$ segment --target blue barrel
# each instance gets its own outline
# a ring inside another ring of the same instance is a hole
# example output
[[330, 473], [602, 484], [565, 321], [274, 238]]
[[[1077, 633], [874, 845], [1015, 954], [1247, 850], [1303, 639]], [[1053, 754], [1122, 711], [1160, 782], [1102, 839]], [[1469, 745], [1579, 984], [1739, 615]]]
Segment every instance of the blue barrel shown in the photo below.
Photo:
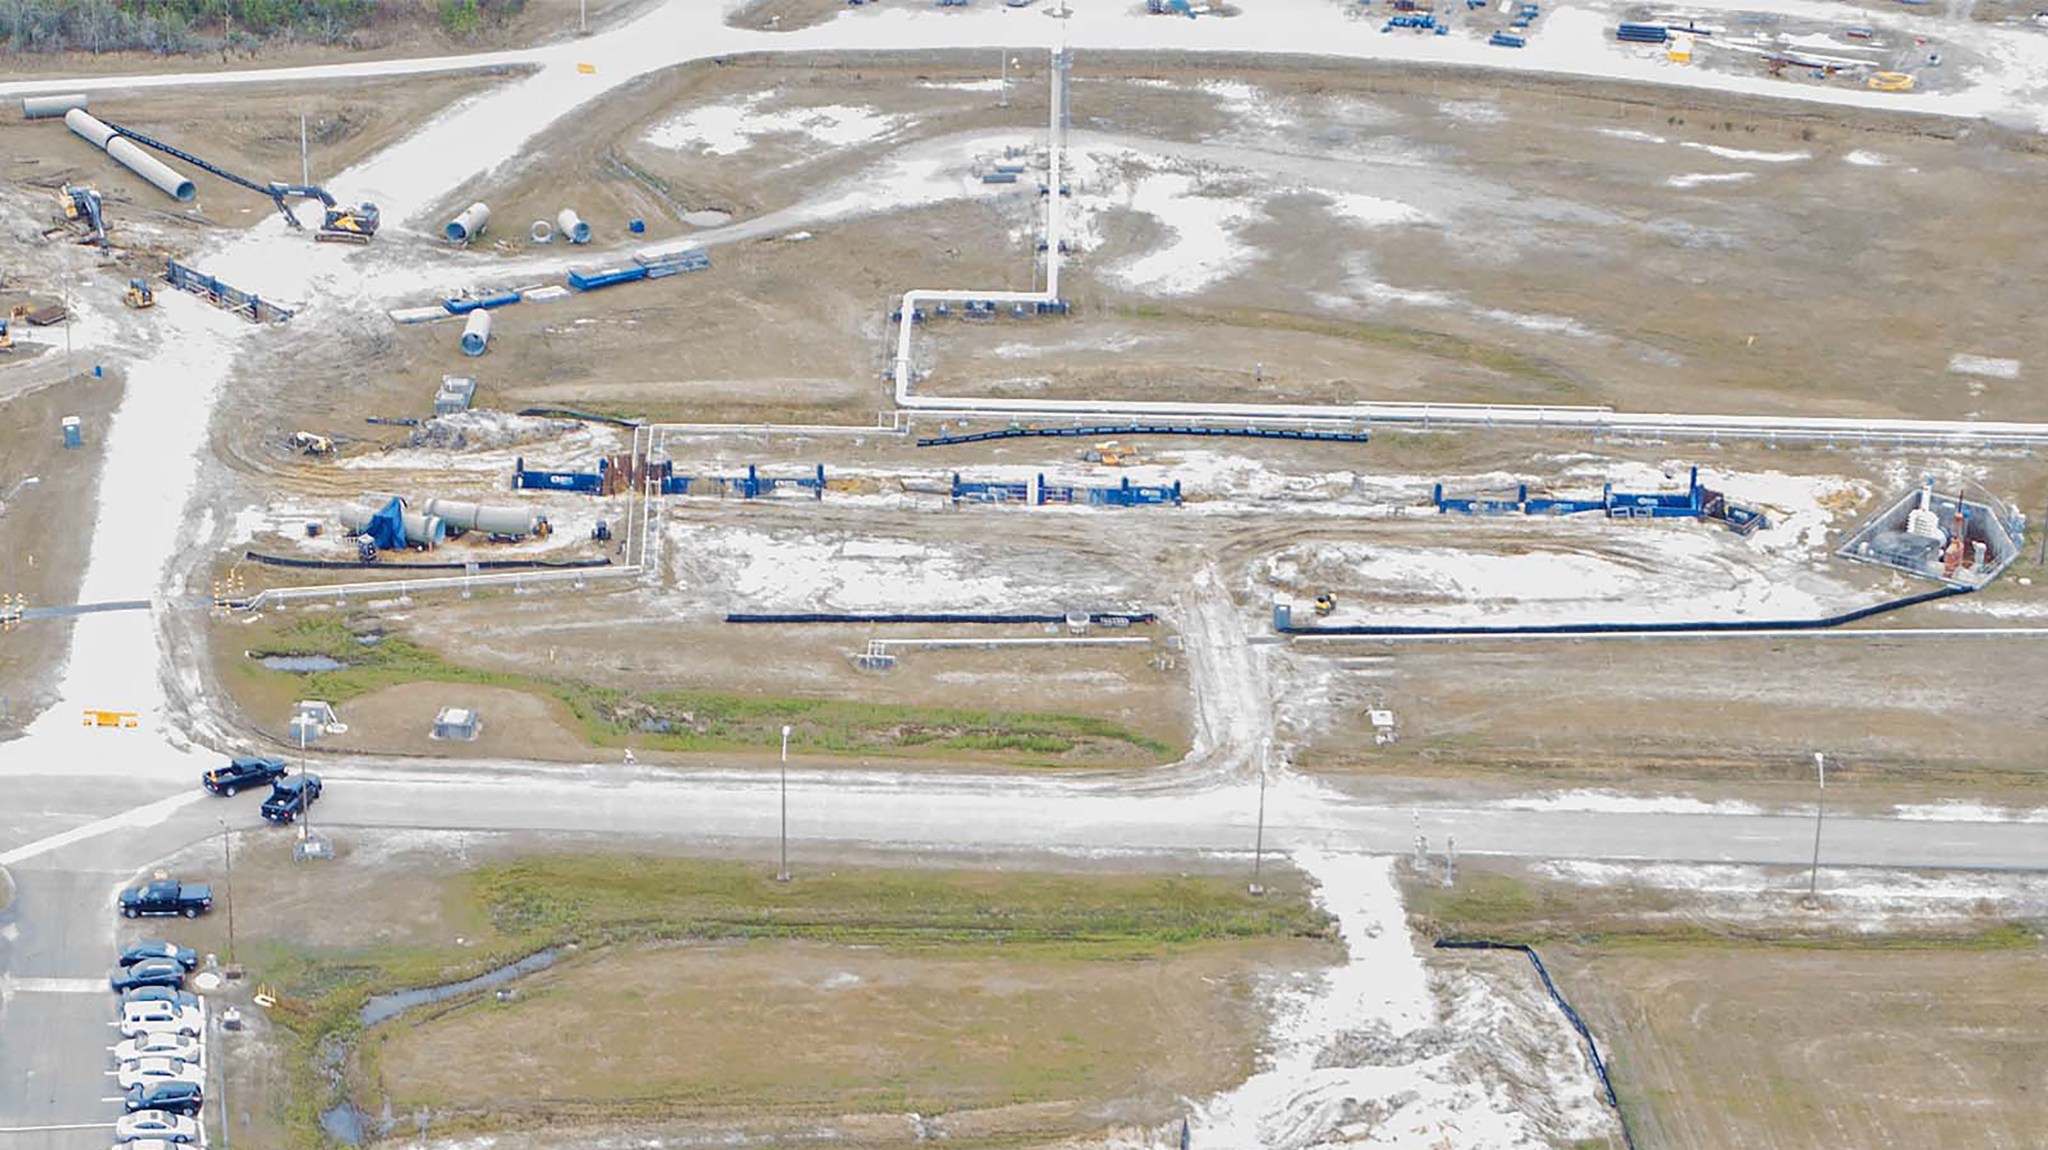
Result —
[[64, 447], [69, 448], [78, 448], [82, 446], [82, 422], [79, 416], [67, 416], [62, 419], [61, 423]]

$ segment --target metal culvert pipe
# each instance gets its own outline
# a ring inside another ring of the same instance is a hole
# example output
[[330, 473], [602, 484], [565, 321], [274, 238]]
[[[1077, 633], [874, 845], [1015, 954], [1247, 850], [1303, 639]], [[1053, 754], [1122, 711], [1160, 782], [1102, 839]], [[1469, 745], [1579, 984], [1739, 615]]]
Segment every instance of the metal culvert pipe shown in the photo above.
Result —
[[82, 110], [88, 107], [88, 96], [81, 93], [30, 96], [22, 99], [23, 118], [30, 119], [54, 118], [64, 115], [72, 109]]
[[523, 537], [538, 533], [541, 518], [537, 513], [526, 508], [514, 506], [492, 506], [471, 502], [435, 498], [426, 501], [425, 510], [429, 515], [439, 517], [449, 528], [504, 536]]
[[116, 131], [81, 108], [72, 108], [64, 113], [66, 125], [77, 135], [105, 151], [109, 156], [180, 202], [190, 202], [195, 198], [196, 190], [193, 180], [180, 174], [154, 158], [139, 145], [119, 135]]
[[590, 243], [591, 231], [589, 225], [581, 219], [573, 209], [565, 208], [558, 215], [556, 221], [556, 230], [565, 236], [571, 244], [580, 245]]
[[490, 208], [484, 202], [474, 202], [444, 227], [444, 236], [449, 243], [464, 244], [471, 242], [489, 225]]
[[491, 312], [487, 309], [480, 308], [470, 312], [463, 331], [460, 344], [463, 354], [474, 357], [484, 355], [489, 339], [492, 326]]

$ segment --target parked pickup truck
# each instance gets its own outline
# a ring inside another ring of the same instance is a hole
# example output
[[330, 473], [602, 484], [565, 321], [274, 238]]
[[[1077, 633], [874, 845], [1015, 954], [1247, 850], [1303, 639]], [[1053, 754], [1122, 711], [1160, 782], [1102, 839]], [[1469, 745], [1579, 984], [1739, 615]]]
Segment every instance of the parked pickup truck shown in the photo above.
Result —
[[202, 784], [207, 790], [216, 794], [231, 795], [247, 787], [271, 783], [287, 775], [287, 765], [283, 760], [265, 757], [236, 757], [224, 766], [207, 771], [202, 777]]
[[119, 897], [120, 912], [125, 917], [184, 915], [188, 918], [195, 918], [209, 910], [214, 902], [211, 887], [206, 884], [183, 883], [172, 879], [160, 879], [123, 890]]

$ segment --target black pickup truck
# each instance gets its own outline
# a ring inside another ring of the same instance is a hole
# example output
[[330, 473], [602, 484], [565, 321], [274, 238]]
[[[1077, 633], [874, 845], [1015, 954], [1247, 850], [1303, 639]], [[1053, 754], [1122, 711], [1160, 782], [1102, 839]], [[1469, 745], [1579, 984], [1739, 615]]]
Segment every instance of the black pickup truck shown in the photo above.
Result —
[[202, 777], [202, 785], [209, 791], [216, 794], [231, 795], [245, 788], [274, 782], [287, 774], [287, 765], [283, 760], [265, 757], [236, 757], [226, 765], [206, 772]]
[[211, 909], [213, 898], [211, 887], [205, 884], [182, 883], [172, 879], [159, 879], [123, 890], [119, 896], [120, 913], [125, 917], [184, 915], [188, 918], [195, 918]]
[[266, 820], [282, 825], [290, 824], [306, 812], [311, 805], [321, 795], [322, 785], [320, 776], [302, 773], [282, 779], [274, 783], [272, 793], [261, 806], [260, 813]]

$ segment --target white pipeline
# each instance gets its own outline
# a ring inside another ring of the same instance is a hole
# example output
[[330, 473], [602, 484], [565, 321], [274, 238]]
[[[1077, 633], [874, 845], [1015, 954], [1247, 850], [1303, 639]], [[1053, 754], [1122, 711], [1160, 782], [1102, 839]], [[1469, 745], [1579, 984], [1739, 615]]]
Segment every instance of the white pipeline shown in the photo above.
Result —
[[110, 157], [180, 202], [190, 202], [196, 197], [196, 189], [193, 181], [154, 158], [139, 145], [121, 136], [113, 129], [82, 108], [72, 108], [64, 113], [66, 124], [74, 133], [106, 152]]

